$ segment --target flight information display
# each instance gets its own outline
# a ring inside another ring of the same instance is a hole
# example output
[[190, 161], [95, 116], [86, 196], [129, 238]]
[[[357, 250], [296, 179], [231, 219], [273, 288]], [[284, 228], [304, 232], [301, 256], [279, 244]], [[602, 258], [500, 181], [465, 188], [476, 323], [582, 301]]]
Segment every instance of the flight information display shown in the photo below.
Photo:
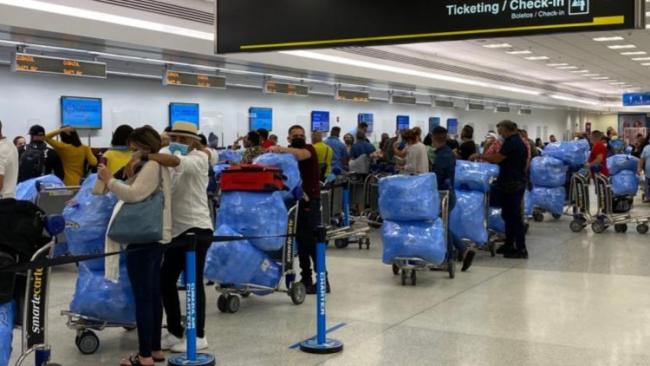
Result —
[[398, 131], [402, 131], [410, 128], [410, 116], [401, 115], [397, 116], [396, 127]]
[[250, 130], [255, 131], [261, 129], [265, 129], [268, 131], [272, 131], [273, 127], [273, 112], [272, 108], [249, 107], [249, 126]]
[[329, 132], [330, 128], [330, 113], [326, 111], [311, 111], [311, 130], [321, 132]]
[[276, 50], [340, 47], [439, 41], [443, 40], [487, 38], [563, 32], [586, 32], [627, 29], [644, 29], [644, 0], [420, 0], [394, 1], [358, 0], [323, 0], [315, 1], [293, 0], [216, 0], [216, 30], [215, 53], [258, 52]]
[[163, 80], [163, 85], [169, 85], [186, 86], [206, 88], [215, 88], [222, 89], [226, 87], [226, 78], [214, 75], [191, 73], [166, 70]]
[[61, 117], [61, 125], [66, 126], [70, 126], [79, 129], [102, 129], [102, 100], [98, 98], [74, 97], [62, 96], [60, 101]]
[[79, 60], [60, 58], [43, 56], [20, 53], [16, 53], [12, 61], [12, 70], [19, 72], [46, 73], [82, 77], [106, 78], [106, 63]]
[[169, 108], [169, 122], [172, 127], [174, 123], [178, 121], [189, 122], [196, 124], [197, 128], [199, 127], [200, 116], [199, 111], [199, 104], [191, 103], [170, 103]]
[[367, 131], [368, 133], [372, 133], [374, 128], [374, 114], [370, 113], [359, 113], [358, 116], [358, 124], [362, 123], [366, 123], [368, 125], [368, 129]]
[[623, 94], [622, 100], [623, 102], [623, 106], [645, 106], [650, 105], [650, 91], [645, 93], [629, 93]]
[[447, 119], [447, 129], [449, 134], [457, 134], [458, 132], [458, 119], [454, 118], [451, 118]]

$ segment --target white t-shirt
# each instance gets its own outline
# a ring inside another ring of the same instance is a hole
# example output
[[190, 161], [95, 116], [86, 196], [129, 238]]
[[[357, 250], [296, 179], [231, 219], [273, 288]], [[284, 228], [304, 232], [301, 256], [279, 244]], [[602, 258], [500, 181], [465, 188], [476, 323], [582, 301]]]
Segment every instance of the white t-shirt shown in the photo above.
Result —
[[207, 195], [209, 163], [207, 154], [195, 150], [184, 156], [178, 156], [182, 162], [178, 167], [171, 169], [172, 177], [172, 236], [174, 239], [188, 230], [194, 228], [214, 230], [209, 208]]
[[18, 176], [18, 151], [14, 144], [7, 139], [4, 138], [0, 140], [0, 175], [4, 176], [3, 187], [0, 193], [0, 198], [15, 198], [16, 194], [16, 188]]
[[410, 173], [422, 174], [423, 173], [429, 172], [429, 165], [428, 154], [426, 146], [423, 143], [419, 142], [408, 146], [407, 149], [405, 172]]

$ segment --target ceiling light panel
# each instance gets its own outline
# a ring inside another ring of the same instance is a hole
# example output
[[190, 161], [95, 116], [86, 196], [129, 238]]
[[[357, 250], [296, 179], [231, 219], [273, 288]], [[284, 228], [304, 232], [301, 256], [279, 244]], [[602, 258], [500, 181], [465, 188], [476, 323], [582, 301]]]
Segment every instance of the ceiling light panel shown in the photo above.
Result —
[[561, 70], [574, 70], [579, 68], [576, 66], [561, 66], [563, 67], [559, 67], [556, 69]]
[[620, 41], [624, 40], [624, 38], [620, 36], [612, 36], [610, 37], [599, 37], [593, 38], [594, 41], [599, 42], [607, 42], [616, 41]]
[[508, 51], [505, 53], [512, 55], [519, 55], [532, 54], [532, 51], [526, 50], [522, 50], [518, 51]]
[[621, 55], [626, 56], [631, 56], [644, 55], [648, 54], [644, 51], [633, 51], [629, 52], [622, 52]]
[[543, 60], [547, 60], [550, 58], [546, 56], [528, 56], [530, 57], [525, 57], [526, 60], [536, 61]]
[[491, 44], [483, 45], [483, 47], [493, 49], [505, 48], [509, 48], [513, 47], [509, 44], [507, 43], [499, 43], [495, 44]]
[[632, 58], [633, 61], [650, 61], [650, 57], [638, 57], [636, 58]]
[[635, 49], [636, 47], [635, 45], [631, 44], [623, 44], [619, 45], [614, 45], [606, 46], [610, 49], [616, 50], [623, 49]]
[[550, 63], [546, 65], [550, 67], [569, 66], [569, 64], [567, 63]]

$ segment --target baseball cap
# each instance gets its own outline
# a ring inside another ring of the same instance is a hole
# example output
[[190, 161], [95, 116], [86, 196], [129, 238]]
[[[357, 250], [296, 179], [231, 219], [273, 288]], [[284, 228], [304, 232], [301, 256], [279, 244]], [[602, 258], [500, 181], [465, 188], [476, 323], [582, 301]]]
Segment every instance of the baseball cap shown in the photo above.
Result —
[[45, 134], [45, 130], [42, 126], [38, 125], [32, 125], [29, 131], [29, 135], [32, 136], [44, 136]]

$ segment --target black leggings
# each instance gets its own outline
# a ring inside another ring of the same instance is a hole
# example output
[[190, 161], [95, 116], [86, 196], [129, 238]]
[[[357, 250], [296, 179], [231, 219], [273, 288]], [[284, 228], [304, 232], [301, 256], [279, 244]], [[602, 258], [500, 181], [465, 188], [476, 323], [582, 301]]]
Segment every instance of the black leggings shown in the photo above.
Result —
[[[167, 326], [170, 333], [179, 338], [183, 338], [184, 333], [184, 329], [181, 323], [181, 312], [180, 301], [177, 286], [177, 281], [180, 275], [185, 269], [185, 254], [188, 248], [184, 246], [178, 247], [170, 247], [165, 253], [162, 269], [161, 279], [162, 299], [167, 319]], [[202, 339], [205, 335], [205, 292], [203, 280], [203, 274], [206, 256], [209, 246], [212, 241], [213, 231], [206, 229], [191, 229], [173, 239], [172, 245], [190, 244], [187, 238], [187, 233], [195, 233], [197, 237], [196, 260], [196, 292], [197, 336]]]
[[162, 308], [160, 283], [161, 269], [161, 264], [163, 253], [162, 246], [156, 242], [151, 244], [132, 244], [128, 246], [129, 249], [140, 248], [147, 248], [133, 252], [127, 252], [126, 257], [127, 269], [135, 300], [136, 314], [136, 322], [139, 345], [139, 355], [143, 357], [151, 357], [153, 351], [161, 351], [161, 343]]
[[321, 202], [317, 199], [313, 199], [309, 202], [301, 201], [299, 205], [298, 219], [296, 237], [301, 270], [301, 281], [307, 284], [312, 284], [312, 262], [316, 265], [316, 229], [321, 223]]

